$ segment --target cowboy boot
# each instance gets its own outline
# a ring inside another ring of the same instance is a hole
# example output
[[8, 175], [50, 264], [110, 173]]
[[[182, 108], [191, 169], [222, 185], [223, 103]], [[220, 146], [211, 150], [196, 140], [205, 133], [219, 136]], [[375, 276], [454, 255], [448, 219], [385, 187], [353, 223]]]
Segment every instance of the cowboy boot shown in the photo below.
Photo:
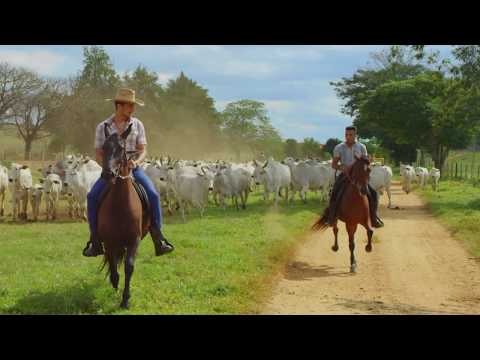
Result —
[[151, 228], [150, 229], [150, 233], [152, 237], [154, 243], [155, 251], [155, 255], [158, 256], [171, 252], [174, 250], [174, 246], [170, 243], [168, 241], [163, 235], [160, 229], [156, 228], [157, 227], [153, 227]]
[[103, 246], [96, 236], [94, 234], [90, 234], [90, 241], [87, 242], [87, 246], [83, 249], [83, 255], [87, 257], [93, 257], [104, 254]]
[[384, 226], [384, 225], [383, 221], [379, 218], [378, 213], [378, 196], [375, 192], [375, 195], [369, 186], [367, 192], [367, 197], [369, 201], [370, 215], [372, 226], [375, 228], [380, 228]]

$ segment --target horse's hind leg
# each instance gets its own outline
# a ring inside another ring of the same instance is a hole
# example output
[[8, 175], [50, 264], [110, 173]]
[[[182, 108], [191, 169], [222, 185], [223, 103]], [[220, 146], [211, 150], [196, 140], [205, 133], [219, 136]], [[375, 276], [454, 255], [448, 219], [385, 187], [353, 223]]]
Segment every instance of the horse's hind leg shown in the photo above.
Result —
[[350, 270], [351, 274], [356, 272], [357, 265], [354, 253], [355, 248], [354, 237], [355, 232], [357, 227], [357, 225], [351, 225], [347, 224], [347, 230], [349, 237], [349, 246], [351, 257], [350, 255], [351, 266]]
[[365, 249], [367, 252], [371, 252], [372, 250], [372, 244], [373, 230], [369, 230], [367, 229], [368, 242], [365, 248]]
[[134, 265], [135, 255], [138, 242], [139, 244], [140, 239], [138, 239], [137, 244], [131, 247], [127, 248], [127, 253], [125, 259], [125, 286], [123, 292], [122, 301], [120, 307], [128, 310], [129, 305], [130, 291], [130, 280], [133, 274], [134, 270]]
[[335, 239], [334, 245], [332, 246], [332, 250], [335, 252], [337, 252], [339, 248], [338, 243], [338, 226], [336, 220], [333, 226], [333, 231]]

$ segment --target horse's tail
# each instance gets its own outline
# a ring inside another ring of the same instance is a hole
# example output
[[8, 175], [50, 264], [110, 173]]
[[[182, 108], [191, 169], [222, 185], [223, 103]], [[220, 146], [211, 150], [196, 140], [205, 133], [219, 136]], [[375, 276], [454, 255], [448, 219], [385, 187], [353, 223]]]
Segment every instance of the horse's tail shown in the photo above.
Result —
[[123, 246], [118, 248], [110, 249], [105, 249], [105, 251], [102, 264], [100, 270], [102, 272], [107, 264], [110, 265], [107, 267], [106, 278], [110, 276], [111, 274], [112, 265], [116, 263], [116, 266], [117, 270], [122, 263], [126, 255], [126, 250]]
[[327, 207], [324, 211], [322, 216], [312, 225], [311, 229], [315, 231], [322, 231], [326, 229], [329, 225], [328, 219], [329, 217], [329, 207]]

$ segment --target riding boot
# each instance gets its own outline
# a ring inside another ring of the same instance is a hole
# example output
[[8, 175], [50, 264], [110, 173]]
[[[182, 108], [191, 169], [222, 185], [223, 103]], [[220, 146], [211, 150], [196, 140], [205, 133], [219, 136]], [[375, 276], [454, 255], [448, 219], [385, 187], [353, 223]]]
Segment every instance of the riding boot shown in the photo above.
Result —
[[370, 215], [371, 220], [373, 228], [380, 228], [384, 226], [384, 225], [383, 221], [379, 218], [378, 213], [378, 195], [374, 190], [369, 187], [368, 188], [367, 197], [369, 201]]
[[337, 211], [340, 195], [341, 197], [340, 191], [344, 181], [343, 177], [339, 177], [334, 184], [334, 185], [331, 192], [330, 199], [328, 214], [328, 225], [333, 226], [336, 220]]
[[88, 241], [86, 246], [83, 250], [83, 255], [87, 257], [93, 257], [104, 254], [104, 252], [102, 244], [94, 234], [90, 234], [90, 241]]
[[159, 229], [155, 227], [151, 227], [150, 229], [150, 233], [154, 242], [155, 250], [155, 255], [158, 256], [171, 252], [174, 250], [174, 246], [170, 243], [168, 241], [163, 235], [160, 229]]

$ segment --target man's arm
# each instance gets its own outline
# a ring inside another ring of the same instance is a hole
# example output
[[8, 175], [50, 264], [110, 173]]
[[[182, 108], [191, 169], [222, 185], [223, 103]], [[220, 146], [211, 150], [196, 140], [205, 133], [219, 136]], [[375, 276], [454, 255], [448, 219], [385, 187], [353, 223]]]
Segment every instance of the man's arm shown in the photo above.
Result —
[[99, 148], [96, 148], [96, 159], [97, 163], [101, 166], [103, 166], [103, 149]]
[[137, 143], [136, 148], [138, 152], [139, 153], [135, 154], [135, 160], [133, 160], [133, 159], [129, 161], [129, 166], [133, 168], [142, 164], [144, 161], [146, 157], [146, 145], [144, 144], [138, 144]]
[[343, 165], [339, 165], [340, 157], [340, 156], [332, 158], [332, 162], [331, 165], [333, 169], [337, 170], [342, 171], [343, 167]]

